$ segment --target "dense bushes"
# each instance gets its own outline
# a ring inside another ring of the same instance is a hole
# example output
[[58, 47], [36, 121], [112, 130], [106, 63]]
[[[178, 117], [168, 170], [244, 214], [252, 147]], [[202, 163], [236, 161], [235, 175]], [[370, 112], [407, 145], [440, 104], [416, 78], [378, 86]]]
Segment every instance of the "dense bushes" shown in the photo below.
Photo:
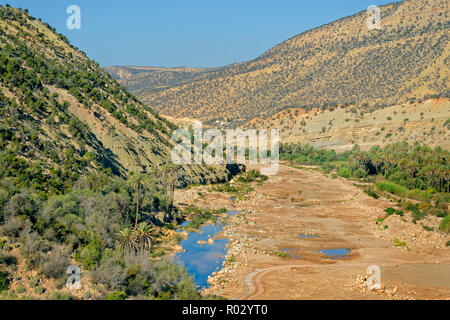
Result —
[[[448, 214], [450, 175], [449, 152], [438, 147], [433, 149], [425, 145], [409, 145], [405, 142], [388, 145], [384, 148], [374, 147], [368, 152], [361, 151], [356, 145], [350, 153], [338, 155], [331, 151], [322, 151], [299, 144], [280, 147], [282, 158], [300, 163], [320, 165], [325, 173], [335, 170], [337, 174], [333, 173], [334, 177], [340, 176], [346, 178], [363, 179], [370, 182], [375, 182], [375, 186], [371, 185], [365, 188], [364, 192], [375, 199], [379, 197], [375, 189], [379, 191], [393, 194], [400, 197], [420, 201], [419, 205], [406, 202], [402, 204], [412, 215], [414, 223], [428, 215], [432, 215], [443, 218], [439, 229], [447, 232], [450, 228]], [[392, 214], [400, 214], [394, 209], [386, 211], [386, 217]]]
[[9, 286], [9, 284], [8, 273], [0, 270], [0, 292], [6, 290], [8, 290]]
[[[450, 152], [439, 147], [433, 149], [425, 145], [410, 145], [405, 142], [401, 142], [388, 145], [383, 148], [374, 147], [368, 152], [361, 151], [356, 145], [351, 152], [336, 154], [334, 150], [329, 151], [319, 150], [307, 145], [298, 144], [280, 145], [280, 159], [289, 160], [299, 163], [320, 165], [328, 172], [334, 169], [343, 177], [365, 178], [369, 175], [383, 175], [388, 182], [379, 183], [379, 189], [403, 196], [409, 195], [420, 200], [430, 198], [429, 194], [436, 192], [450, 192]], [[417, 190], [407, 192], [413, 189]]]
[[431, 188], [438, 192], [450, 192], [450, 154], [447, 150], [437, 147], [433, 149], [425, 145], [421, 145], [417, 144], [412, 146], [405, 142], [401, 142], [388, 145], [385, 148], [375, 147], [368, 152], [357, 151], [353, 153], [352, 159], [356, 165], [361, 167], [371, 174], [382, 174], [386, 179], [409, 189], [415, 189], [426, 190]]
[[69, 254], [67, 249], [63, 248], [57, 248], [49, 252], [43, 260], [44, 260], [41, 267], [41, 273], [49, 278], [53, 278], [57, 279], [62, 278], [65, 274], [67, 269], [70, 264], [70, 259]]
[[345, 178], [350, 178], [351, 176], [351, 169], [347, 167], [344, 167], [339, 170], [338, 175]]
[[200, 297], [190, 276], [185, 269], [166, 260], [152, 261], [145, 255], [126, 255], [119, 251], [108, 251], [103, 254], [102, 261], [91, 274], [95, 282], [104, 285], [114, 292], [105, 298], [112, 300], [122, 300], [129, 296], [134, 296], [139, 298], [154, 299], [199, 299]]
[[[166, 195], [155, 183], [142, 184], [138, 195], [133, 182], [99, 173], [92, 173], [80, 177], [70, 190], [64, 194], [42, 197], [34, 189], [22, 189], [12, 181], [8, 188], [4, 188], [3, 204], [1, 208], [0, 234], [8, 237], [12, 243], [19, 243], [21, 255], [25, 258], [27, 267], [38, 271], [47, 277], [58, 279], [63, 278], [72, 257], [81, 264], [84, 270], [89, 270], [96, 282], [103, 284], [108, 290], [119, 290], [125, 292], [128, 297], [138, 296], [157, 299], [184, 297], [199, 297], [192, 280], [183, 268], [151, 259], [152, 252], [150, 247], [137, 253], [139, 257], [124, 252], [117, 242], [118, 231], [135, 223], [137, 194], [141, 205], [137, 221], [151, 221], [154, 212], [166, 209]], [[165, 271], [169, 274], [158, 274]]]
[[349, 157], [350, 153], [346, 152], [341, 154], [337, 154], [334, 150], [326, 151], [328, 150], [320, 150], [308, 145], [299, 143], [295, 144], [280, 144], [280, 160], [286, 160], [293, 161], [304, 164], [310, 164], [319, 165], [335, 161], [347, 161]]
[[399, 196], [416, 200], [423, 201], [429, 200], [432, 196], [433, 195], [425, 191], [414, 189], [416, 190], [409, 190], [405, 187], [392, 182], [387, 181], [384, 181], [376, 183], [376, 186], [378, 190], [388, 192]]

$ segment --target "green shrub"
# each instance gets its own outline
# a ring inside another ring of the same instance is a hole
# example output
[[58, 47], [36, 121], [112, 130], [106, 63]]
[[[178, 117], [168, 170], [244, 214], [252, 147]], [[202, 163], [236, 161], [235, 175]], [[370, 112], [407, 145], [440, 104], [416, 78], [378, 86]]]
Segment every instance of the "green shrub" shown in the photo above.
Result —
[[449, 233], [450, 231], [450, 215], [448, 215], [444, 218], [443, 218], [439, 226], [439, 229], [445, 232]]
[[99, 240], [95, 238], [95, 240], [91, 242], [86, 246], [78, 250], [75, 255], [75, 260], [78, 262], [82, 263], [82, 266], [86, 269], [90, 270], [95, 267], [100, 260], [101, 259], [102, 251], [101, 245]]
[[0, 271], [0, 292], [9, 289], [9, 284], [8, 273], [6, 272]]
[[366, 178], [368, 174], [364, 169], [360, 168], [356, 169], [353, 173], [353, 177], [358, 178]]
[[116, 290], [105, 297], [105, 300], [126, 300], [128, 296], [126, 293], [126, 292]]
[[74, 299], [73, 296], [68, 293], [58, 292], [60, 291], [56, 291], [50, 296], [50, 300], [72, 300]]
[[15, 292], [19, 293], [17, 294], [22, 294], [26, 292], [26, 288], [23, 286], [19, 285], [15, 290]]
[[404, 214], [402, 210], [398, 210], [394, 208], [391, 207], [384, 210], [386, 212], [386, 216], [385, 218], [393, 214], [400, 215], [398, 216], [403, 216], [403, 214]]
[[394, 240], [394, 246], [401, 247], [406, 247], [407, 245], [405, 241], [402, 241], [398, 239], [394, 239], [393, 242]]
[[432, 196], [431, 194], [425, 191], [419, 190], [417, 189], [409, 190], [405, 187], [390, 181], [384, 181], [376, 183], [376, 185], [377, 189], [381, 191], [388, 192], [397, 195], [397, 196], [409, 198], [415, 200], [421, 201], [425, 201], [429, 200]]
[[290, 257], [289, 254], [288, 254], [285, 252], [275, 252], [274, 254], [279, 257], [285, 258], [289, 258]]
[[54, 249], [46, 256], [44, 262], [41, 267], [41, 273], [50, 278], [60, 279], [61, 277], [65, 276], [67, 268], [70, 263], [70, 259], [68, 254], [65, 250], [59, 249]]
[[374, 191], [372, 187], [368, 187], [370, 188], [364, 190], [365, 193], [371, 197], [375, 198], [376, 199], [380, 198], [379, 197], [378, 194]]
[[350, 178], [351, 176], [351, 171], [349, 167], [344, 167], [339, 170], [338, 175], [345, 178]]
[[449, 203], [445, 202], [440, 202], [436, 201], [436, 208], [444, 210], [448, 210], [449, 206]]
[[408, 190], [406, 193], [406, 197], [411, 199], [421, 201], [425, 201], [429, 200], [432, 196], [433, 195], [429, 192], [416, 189], [412, 189], [414, 190]]
[[262, 175], [259, 171], [253, 170], [250, 171], [245, 173], [241, 175], [237, 178], [237, 181], [243, 183], [260, 182], [266, 181], [269, 178], [266, 176]]
[[40, 279], [38, 278], [33, 278], [29, 281], [29, 286], [32, 288], [38, 287], [36, 286], [40, 283]]
[[191, 206], [187, 208], [186, 207], [185, 212], [192, 215], [192, 217], [189, 224], [188, 223], [187, 229], [197, 229], [203, 224], [206, 222], [211, 221], [215, 223], [217, 220], [217, 215], [224, 213], [227, 211], [225, 208], [214, 210], [203, 210], [199, 208], [194, 206]]
[[442, 211], [441, 211], [437, 213], [436, 212], [436, 216], [441, 218], [445, 218], [446, 217], [446, 213]]
[[17, 265], [17, 258], [14, 256], [10, 255], [6, 255], [0, 254], [0, 264], [4, 264], [8, 266], [13, 265]]
[[39, 286], [35, 288], [34, 287], [34, 292], [37, 294], [41, 295], [41, 294], [45, 293], [46, 289], [44, 287], [40, 286]]
[[413, 216], [413, 222], [414, 222], [423, 218], [426, 216], [426, 213], [420, 211], [417, 204], [413, 204], [409, 203], [407, 206], [407, 210], [410, 210]]
[[382, 182], [380, 182], [376, 183], [376, 186], [379, 191], [389, 192], [390, 193], [395, 194], [399, 196], [405, 196], [406, 194], [407, 188], [396, 184], [392, 182], [384, 181]]

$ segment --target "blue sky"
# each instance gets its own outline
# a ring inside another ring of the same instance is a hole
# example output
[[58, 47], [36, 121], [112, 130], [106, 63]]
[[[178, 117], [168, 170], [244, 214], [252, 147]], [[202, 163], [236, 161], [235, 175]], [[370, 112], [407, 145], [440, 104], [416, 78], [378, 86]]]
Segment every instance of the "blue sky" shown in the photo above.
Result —
[[[129, 65], [169, 67], [178, 66], [201, 67], [216, 67], [255, 58], [269, 49], [296, 34], [366, 9], [371, 5], [380, 5], [392, 2], [392, 0], [315, 0], [311, 1], [293, 0], [133, 0], [126, 1], [120, 0], [0, 0], [3, 5], [7, 3], [14, 7], [27, 8], [32, 15], [55, 27], [58, 32], [66, 35], [73, 45], [81, 49], [90, 57], [104, 66], [113, 65]], [[81, 8], [81, 30], [68, 30], [66, 26], [67, 17], [66, 8], [73, 3]]]

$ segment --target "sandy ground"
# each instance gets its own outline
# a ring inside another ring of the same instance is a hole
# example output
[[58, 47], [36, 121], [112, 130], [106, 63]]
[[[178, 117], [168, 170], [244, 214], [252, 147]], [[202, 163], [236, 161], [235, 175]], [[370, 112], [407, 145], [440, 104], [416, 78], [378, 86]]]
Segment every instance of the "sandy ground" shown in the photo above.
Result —
[[[222, 270], [215, 272], [209, 280], [211, 287], [203, 292], [236, 299], [450, 299], [450, 249], [444, 245], [450, 238], [447, 234], [424, 230], [420, 224], [415, 225], [408, 221], [408, 217], [392, 216], [386, 220], [387, 230], [375, 224], [375, 219], [384, 216], [383, 210], [394, 205], [390, 200], [376, 200], [369, 197], [351, 181], [330, 178], [315, 170], [304, 170], [281, 166], [279, 171], [255, 191], [236, 203], [232, 202], [228, 194], [207, 191], [207, 187], [180, 191], [176, 195], [177, 203], [192, 203], [199, 206], [235, 208], [244, 212], [232, 217], [220, 236], [227, 237], [230, 241], [227, 259]], [[371, 264], [381, 268], [381, 290], [369, 291], [366, 284], [367, 269]], [[351, 251], [341, 259], [331, 259], [318, 250], [342, 248]], [[277, 255], [287, 249], [295, 258]], [[299, 234], [316, 235], [310, 238], [298, 237]], [[438, 223], [431, 218], [426, 224]], [[404, 242], [400, 247], [394, 244], [399, 241]]]

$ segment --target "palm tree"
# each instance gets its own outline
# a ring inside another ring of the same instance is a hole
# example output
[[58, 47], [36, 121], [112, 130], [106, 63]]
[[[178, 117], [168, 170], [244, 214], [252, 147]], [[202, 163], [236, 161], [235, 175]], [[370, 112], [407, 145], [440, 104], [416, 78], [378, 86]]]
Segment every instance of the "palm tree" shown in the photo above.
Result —
[[140, 189], [142, 185], [148, 182], [148, 177], [141, 173], [140, 173], [133, 175], [130, 179], [135, 189], [136, 193], [136, 206], [135, 223], [135, 227], [137, 226], [139, 219], [139, 215], [140, 193]]
[[150, 224], [146, 222], [142, 222], [138, 224], [134, 228], [133, 232], [136, 239], [137, 245], [139, 247], [140, 251], [143, 251], [147, 249], [150, 249], [152, 245], [152, 240], [154, 237], [154, 230], [150, 225]]
[[160, 182], [161, 188], [166, 196], [167, 196], [169, 201], [169, 205], [168, 209], [171, 214], [173, 211], [174, 195], [174, 191], [178, 175], [177, 176], [178, 165], [167, 163], [159, 168], [154, 168], [151, 174], [154, 178]]
[[171, 209], [173, 205], [174, 191], [175, 187], [176, 177], [177, 166], [169, 163], [164, 165], [161, 170], [162, 174], [162, 179], [164, 184], [165, 190], [166, 195], [168, 195], [170, 201], [170, 205]]
[[130, 227], [127, 227], [123, 229], [118, 231], [116, 235], [116, 245], [124, 250], [124, 251], [129, 252], [133, 251], [136, 247], [136, 238], [134, 230]]

